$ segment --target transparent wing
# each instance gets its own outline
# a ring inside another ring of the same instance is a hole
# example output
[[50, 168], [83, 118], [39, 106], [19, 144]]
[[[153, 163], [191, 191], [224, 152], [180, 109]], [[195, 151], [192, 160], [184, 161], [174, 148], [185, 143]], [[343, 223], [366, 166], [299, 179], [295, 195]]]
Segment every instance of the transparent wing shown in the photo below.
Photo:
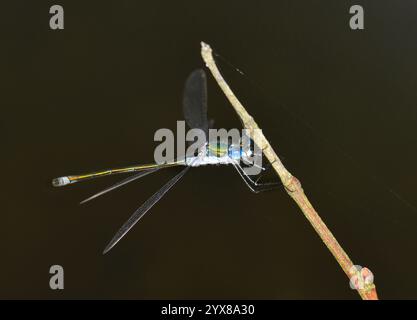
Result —
[[126, 222], [122, 226], [118, 231], [113, 238], [106, 247], [103, 252], [104, 255], [113, 248], [126, 234], [146, 213], [150, 209], [181, 179], [189, 169], [191, 167], [187, 167], [174, 177], [160, 189], [136, 210]]
[[155, 169], [150, 169], [145, 171], [139, 172], [139, 173], [129, 177], [111, 186], [99, 192], [80, 202], [80, 204], [83, 204], [109, 192], [129, 183], [140, 178], [152, 173], [156, 172], [160, 168], [153, 168]]
[[183, 109], [184, 117], [188, 125], [191, 129], [198, 128], [202, 130], [206, 133], [206, 137], [208, 137], [208, 130], [209, 126], [207, 116], [207, 84], [205, 71], [201, 69], [197, 69], [190, 74], [185, 82], [185, 86], [183, 98]]

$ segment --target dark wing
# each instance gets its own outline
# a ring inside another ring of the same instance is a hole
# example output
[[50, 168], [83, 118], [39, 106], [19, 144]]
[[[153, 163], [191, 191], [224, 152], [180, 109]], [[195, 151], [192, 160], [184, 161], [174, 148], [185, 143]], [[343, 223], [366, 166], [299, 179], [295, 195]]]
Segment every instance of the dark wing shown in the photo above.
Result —
[[174, 177], [152, 196], [135, 211], [131, 216], [122, 226], [115, 235], [104, 250], [102, 254], [105, 254], [114, 247], [127, 232], [143, 217], [148, 210], [152, 208], [152, 206], [156, 204], [170, 189], [172, 187], [183, 177], [190, 167], [187, 167]]
[[183, 98], [183, 109], [184, 117], [188, 125], [191, 129], [198, 128], [202, 130], [206, 133], [206, 137], [208, 137], [208, 128], [209, 128], [207, 116], [207, 84], [205, 71], [201, 69], [197, 69], [190, 74], [185, 82], [185, 86]]

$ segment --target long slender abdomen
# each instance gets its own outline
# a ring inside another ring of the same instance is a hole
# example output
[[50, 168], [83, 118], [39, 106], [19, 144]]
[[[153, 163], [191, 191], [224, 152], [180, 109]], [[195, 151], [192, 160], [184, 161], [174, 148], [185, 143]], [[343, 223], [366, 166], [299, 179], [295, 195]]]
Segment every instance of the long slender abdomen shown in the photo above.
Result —
[[174, 161], [176, 162], [171, 162], [164, 164], [150, 164], [134, 166], [122, 168], [111, 169], [90, 173], [79, 175], [72, 175], [59, 177], [52, 180], [52, 185], [55, 187], [60, 187], [64, 186], [78, 182], [105, 176], [122, 173], [127, 173], [131, 172], [142, 171], [159, 168], [163, 168], [181, 165], [184, 165], [184, 161]]

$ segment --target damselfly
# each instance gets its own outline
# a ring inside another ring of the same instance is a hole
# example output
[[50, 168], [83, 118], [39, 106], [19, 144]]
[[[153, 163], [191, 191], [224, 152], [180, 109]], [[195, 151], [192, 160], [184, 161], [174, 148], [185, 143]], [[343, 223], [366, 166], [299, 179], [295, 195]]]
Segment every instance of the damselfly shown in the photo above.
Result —
[[233, 145], [228, 143], [220, 143], [208, 140], [209, 122], [207, 116], [207, 94], [206, 75], [203, 70], [199, 69], [192, 72], [186, 81], [183, 99], [183, 111], [185, 120], [188, 126], [192, 129], [201, 129], [205, 134], [206, 140], [204, 144], [203, 153], [189, 156], [185, 156], [179, 159], [160, 164], [154, 163], [155, 164], [138, 165], [122, 168], [104, 170], [86, 174], [65, 176], [53, 179], [52, 186], [57, 187], [73, 184], [82, 181], [99, 177], [122, 173], [137, 173], [105, 189], [81, 202], [84, 203], [100, 196], [106, 193], [163, 168], [179, 166], [185, 166], [185, 168], [175, 176], [139, 207], [121, 227], [103, 251], [104, 254], [114, 247], [121, 239], [145, 214], [150, 208], [154, 205], [183, 177], [190, 167], [194, 167], [206, 165], [227, 165], [231, 164], [237, 171], [251, 191], [255, 192], [266, 191], [281, 184], [277, 182], [260, 183], [259, 176], [255, 179], [245, 171], [241, 164], [242, 160], [244, 162], [253, 155], [254, 148], [237, 148]]

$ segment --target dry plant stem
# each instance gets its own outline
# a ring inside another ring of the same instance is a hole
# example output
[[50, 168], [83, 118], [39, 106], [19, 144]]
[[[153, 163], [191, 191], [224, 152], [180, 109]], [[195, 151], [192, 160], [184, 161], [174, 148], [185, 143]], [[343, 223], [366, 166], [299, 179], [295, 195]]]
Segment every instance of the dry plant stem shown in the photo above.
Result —
[[[223, 78], [217, 67], [212, 55], [212, 50], [209, 45], [201, 42], [201, 53], [206, 65], [210, 70], [213, 76], [242, 121], [245, 129], [248, 129], [254, 142], [262, 149], [264, 154], [271, 164], [279, 176], [287, 192], [297, 204], [303, 213], [325, 244], [349, 278], [355, 275], [359, 276], [353, 267], [353, 264], [349, 257], [340, 245], [312, 206], [305, 194], [298, 179], [291, 174], [284, 166], [275, 152], [261, 131], [256, 123], [239, 101]], [[376, 287], [373, 284], [369, 285], [365, 285], [364, 289], [357, 290], [363, 300], [377, 300]]]

